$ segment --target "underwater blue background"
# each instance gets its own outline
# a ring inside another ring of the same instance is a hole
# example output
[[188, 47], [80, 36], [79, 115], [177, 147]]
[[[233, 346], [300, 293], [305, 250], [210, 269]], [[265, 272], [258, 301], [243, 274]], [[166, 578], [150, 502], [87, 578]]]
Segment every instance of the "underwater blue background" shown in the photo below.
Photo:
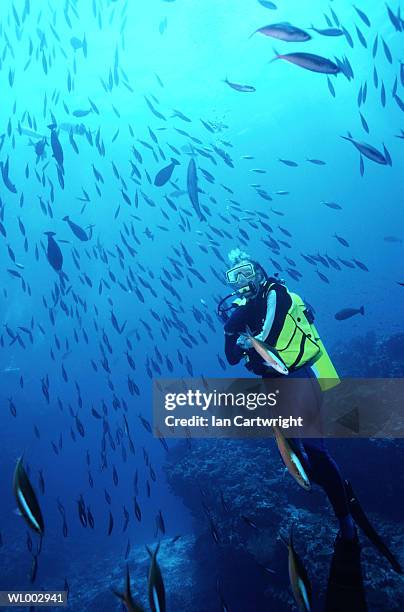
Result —
[[[384, 3], [359, 3], [372, 24], [367, 26], [349, 2], [280, 1], [274, 11], [253, 0], [187, 0], [138, 2], [68, 0], [58, 3], [18, 1], [0, 3], [1, 163], [15, 190], [0, 180], [1, 333], [0, 358], [1, 439], [0, 588], [30, 589], [31, 556], [26, 549], [27, 527], [16, 513], [11, 480], [17, 458], [23, 455], [43, 510], [46, 532], [34, 588], [62, 589], [67, 578], [73, 610], [120, 609], [109, 589], [121, 587], [129, 537], [131, 567], [149, 564], [144, 545], [157, 542], [155, 516], [162, 510], [168, 539], [181, 534], [177, 549], [164, 542], [160, 561], [169, 596], [180, 597], [170, 609], [218, 609], [214, 563], [219, 553], [196, 506], [197, 486], [212, 488], [203, 458], [215, 458], [217, 486], [221, 488], [220, 461], [225, 454], [213, 441], [194, 444], [191, 472], [183, 445], [169, 442], [170, 453], [146, 429], [137, 415], [151, 421], [151, 377], [246, 375], [241, 366], [223, 369], [223, 330], [215, 312], [218, 300], [229, 292], [223, 281], [228, 252], [237, 246], [282, 278], [314, 308], [317, 326], [342, 376], [402, 376], [403, 236], [403, 130], [404, 77], [402, 60], [403, 34], [394, 27]], [[372, 443], [339, 441], [334, 447], [345, 469], [355, 471], [365, 497], [392, 538], [402, 522], [403, 478], [398, 468], [403, 448], [398, 441]], [[316, 520], [334, 520], [320, 492], [305, 523], [306, 497], [286, 483], [272, 442], [266, 442], [270, 459], [264, 468], [282, 507], [289, 502], [302, 510], [298, 519], [315, 530]], [[271, 62], [276, 53], [311, 52], [330, 58], [347, 56], [355, 77], [329, 76], [336, 95], [331, 95], [326, 75], [310, 72], [282, 60]], [[325, 13], [337, 27], [331, 9], [354, 41], [312, 33], [311, 41], [290, 43], [252, 33], [266, 24], [288, 21], [304, 29], [327, 27]], [[234, 478], [241, 485], [251, 477], [255, 449], [228, 442], [234, 461]], [[360, 172], [360, 153], [344, 137], [349, 130], [354, 138], [390, 152], [392, 167], [364, 159], [364, 176]], [[273, 610], [291, 609], [285, 565], [271, 580]], [[187, 167], [192, 156], [196, 161], [202, 221], [187, 194]], [[56, 272], [48, 262], [46, 232], [53, 232], [63, 254], [63, 275]], [[64, 181], [59, 180], [50, 142], [52, 124], [64, 152]], [[94, 515], [95, 529], [81, 526], [76, 507], [81, 494]], [[179, 162], [166, 186], [156, 187], [153, 178], [173, 157]], [[342, 308], [364, 306], [365, 313], [340, 322], [333, 315]], [[82, 243], [63, 219], [67, 215], [92, 237]], [[236, 501], [260, 510], [261, 463], [254, 484], [258, 499]], [[213, 565], [210, 573], [191, 568], [199, 553]], [[103, 420], [92, 416], [92, 407], [108, 422], [104, 468], [102, 458]], [[388, 605], [399, 604], [398, 583], [380, 576], [392, 588]], [[245, 599], [229, 595], [230, 610], [246, 610]], [[238, 92], [223, 81], [253, 85], [255, 93]], [[144, 601], [147, 569], [143, 569], [144, 589], [137, 579], [134, 592]], [[64, 538], [58, 498], [64, 507], [69, 534]], [[130, 452], [123, 416], [127, 419], [136, 452]], [[128, 529], [122, 534], [123, 506], [131, 513]], [[285, 551], [280, 545], [269, 558], [285, 562]], [[43, 159], [38, 159], [34, 147], [46, 137]], [[358, 94], [367, 82], [367, 100], [358, 107]], [[120, 334], [111, 322], [111, 311], [125, 327]], [[134, 515], [134, 494], [143, 513], [140, 523]], [[44, 473], [45, 492], [38, 490], [39, 469]], [[84, 437], [77, 431], [76, 413], [85, 429]], [[113, 532], [107, 535], [110, 510], [114, 518]], [[139, 389], [130, 394], [128, 375]], [[356, 27], [363, 33], [367, 48], [359, 40]], [[115, 486], [112, 474], [114, 466], [120, 480]], [[263, 189], [272, 199], [262, 198], [256, 190]], [[386, 93], [385, 106], [381, 99], [382, 82]], [[378, 35], [377, 57], [371, 52]], [[365, 132], [360, 111], [370, 131]], [[306, 160], [323, 160], [324, 166]]]

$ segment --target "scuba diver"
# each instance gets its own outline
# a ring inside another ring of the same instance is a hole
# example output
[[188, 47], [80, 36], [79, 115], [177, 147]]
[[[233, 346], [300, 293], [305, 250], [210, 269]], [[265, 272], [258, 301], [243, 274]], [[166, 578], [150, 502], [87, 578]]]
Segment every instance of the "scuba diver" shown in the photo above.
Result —
[[[312, 412], [321, 413], [322, 393], [340, 383], [338, 375], [314, 325], [314, 317], [311, 311], [297, 294], [290, 292], [283, 282], [276, 277], [269, 277], [262, 266], [237, 248], [228, 253], [232, 266], [226, 273], [226, 281], [232, 289], [232, 293], [221, 300], [218, 306], [218, 314], [224, 323], [226, 357], [229, 364], [235, 365], [244, 360], [245, 368], [264, 379], [282, 376], [281, 369], [271, 367], [252, 346], [251, 336], [265, 344], [282, 364], [289, 378], [309, 378], [313, 384], [305, 386], [304, 401]], [[369, 522], [356, 497], [349, 482], [345, 481], [337, 464], [328, 451], [323, 437], [295, 439], [289, 440], [306, 470], [309, 479], [323, 488], [332, 506], [339, 523], [339, 530], [336, 541], [336, 549], [340, 553], [342, 545], [346, 556], [352, 548], [353, 558], [357, 553], [359, 542], [355, 523], [359, 526], [380, 552], [389, 560], [395, 571], [402, 573], [401, 566]], [[231, 304], [226, 306], [231, 298]]]

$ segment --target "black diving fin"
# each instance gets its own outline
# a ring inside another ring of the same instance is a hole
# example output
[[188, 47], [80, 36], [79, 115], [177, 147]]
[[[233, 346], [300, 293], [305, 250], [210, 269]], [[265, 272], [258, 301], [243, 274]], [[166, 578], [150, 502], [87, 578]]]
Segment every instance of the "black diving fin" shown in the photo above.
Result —
[[356, 495], [353, 490], [350, 482], [346, 480], [345, 483], [345, 487], [348, 499], [350, 514], [355, 522], [376, 548], [390, 563], [393, 569], [399, 574], [403, 574], [403, 568], [395, 556], [390, 550], [372, 525], [363, 510]]
[[330, 568], [325, 603], [325, 612], [344, 612], [350, 610], [355, 610], [355, 612], [367, 612], [368, 608], [367, 606], [361, 564], [361, 549], [357, 533], [356, 533], [354, 541], [344, 540], [338, 535], [335, 541], [334, 552]]

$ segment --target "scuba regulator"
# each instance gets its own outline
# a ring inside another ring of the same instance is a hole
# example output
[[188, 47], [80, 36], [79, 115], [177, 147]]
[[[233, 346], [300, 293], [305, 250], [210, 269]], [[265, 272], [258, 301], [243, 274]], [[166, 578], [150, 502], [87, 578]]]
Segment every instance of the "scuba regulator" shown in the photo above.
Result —
[[238, 296], [242, 299], [244, 294], [251, 293], [254, 289], [253, 285], [248, 284], [243, 287], [229, 294], [220, 300], [217, 307], [217, 315], [224, 324], [230, 317], [229, 312], [233, 310], [239, 306], [238, 304], [233, 302], [229, 305], [225, 305], [227, 301], [236, 296]]

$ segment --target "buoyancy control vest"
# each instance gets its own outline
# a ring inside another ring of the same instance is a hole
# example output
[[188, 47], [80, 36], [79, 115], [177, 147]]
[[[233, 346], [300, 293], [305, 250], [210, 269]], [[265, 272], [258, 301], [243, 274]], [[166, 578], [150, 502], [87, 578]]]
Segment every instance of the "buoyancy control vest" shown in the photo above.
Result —
[[[284, 319], [276, 322], [276, 338], [270, 333], [270, 344], [277, 352], [289, 370], [293, 371], [305, 365], [309, 365], [318, 379], [321, 389], [325, 391], [339, 384], [340, 380], [337, 372], [329, 356], [314, 324], [314, 317], [303, 301], [300, 296], [283, 287], [289, 297], [288, 301], [289, 307], [279, 314]], [[279, 283], [266, 283], [264, 294], [266, 298], [269, 292]], [[276, 313], [276, 317], [280, 316]]]

